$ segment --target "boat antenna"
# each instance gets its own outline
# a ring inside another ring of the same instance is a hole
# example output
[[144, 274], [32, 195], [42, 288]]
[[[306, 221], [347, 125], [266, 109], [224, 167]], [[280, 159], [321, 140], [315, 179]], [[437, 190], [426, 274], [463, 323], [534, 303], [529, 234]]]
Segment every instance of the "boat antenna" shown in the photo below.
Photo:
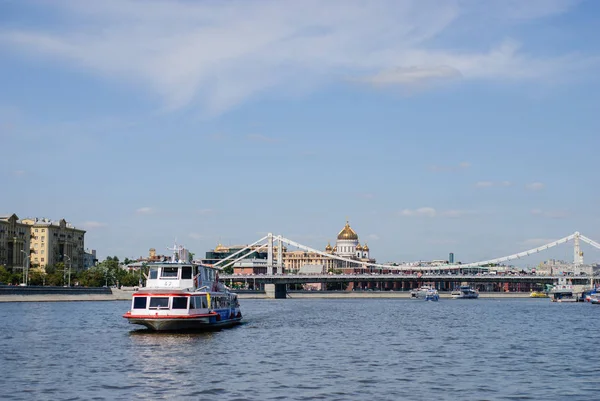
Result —
[[182, 247], [178, 245], [177, 244], [177, 239], [175, 239], [175, 242], [173, 248], [166, 247], [168, 248], [166, 249], [173, 251], [173, 256], [171, 261], [172, 263], [176, 263], [180, 262], [179, 257], [179, 252]]

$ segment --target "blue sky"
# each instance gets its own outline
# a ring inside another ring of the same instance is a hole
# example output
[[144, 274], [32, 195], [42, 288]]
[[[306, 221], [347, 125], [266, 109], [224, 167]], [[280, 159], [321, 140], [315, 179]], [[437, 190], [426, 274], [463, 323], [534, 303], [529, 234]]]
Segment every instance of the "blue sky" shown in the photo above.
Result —
[[[599, 2], [559, 0], [351, 1], [105, 1], [101, 2], [0, 0], [0, 183], [0, 212], [67, 220], [87, 230], [86, 247], [97, 249], [102, 259], [108, 255], [139, 257], [153, 247], [163, 253], [175, 238], [198, 255], [218, 244], [251, 243], [269, 231], [320, 249], [334, 240], [347, 218], [379, 262], [446, 258], [449, 251], [464, 262], [508, 255], [578, 232], [600, 241], [598, 154], [600, 142], [600, 83]], [[572, 246], [565, 246], [522, 262], [530, 265], [549, 257], [572, 259]], [[600, 261], [600, 253], [584, 245], [587, 261]]]

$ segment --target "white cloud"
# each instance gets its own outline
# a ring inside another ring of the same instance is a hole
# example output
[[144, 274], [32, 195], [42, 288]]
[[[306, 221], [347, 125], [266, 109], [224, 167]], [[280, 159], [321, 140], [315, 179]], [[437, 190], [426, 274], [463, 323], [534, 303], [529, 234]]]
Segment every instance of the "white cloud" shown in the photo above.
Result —
[[139, 207], [136, 211], [137, 214], [152, 214], [156, 212], [156, 211], [154, 208], [150, 207], [141, 207], [140, 209]]
[[374, 234], [369, 234], [367, 237], [367, 239], [375, 241], [379, 240], [381, 238], [378, 235]]
[[526, 185], [526, 189], [533, 191], [537, 191], [541, 190], [545, 188], [545, 184], [544, 184], [540, 182], [535, 182]]
[[422, 208], [414, 209], [405, 209], [400, 212], [401, 217], [402, 216], [411, 217], [435, 217], [437, 212], [434, 208], [428, 207], [420, 207]]
[[102, 228], [107, 226], [107, 224], [105, 223], [94, 221], [86, 221], [81, 224], [82, 227], [87, 230], [91, 229]]
[[[501, 32], [522, 21], [565, 12], [570, 4], [564, 1], [519, 1], [497, 2], [491, 7], [474, 1], [398, 0], [369, 1], [351, 0], [326, 1], [308, 0], [291, 2], [267, 1], [253, 2], [238, 0], [216, 2], [151, 0], [142, 3], [132, 0], [108, 0], [93, 2], [58, 0], [51, 3], [53, 15], [59, 15], [50, 27], [22, 28], [16, 23], [0, 30], [0, 43], [39, 56], [52, 56], [93, 73], [146, 88], [164, 99], [166, 108], [172, 110], [198, 103], [205, 112], [220, 113], [264, 92], [305, 93], [332, 81], [345, 79], [358, 80], [379, 85], [405, 86], [458, 77], [464, 80], [553, 80], [583, 68], [590, 68], [589, 59], [576, 55], [540, 57], [524, 52], [516, 40], [503, 40], [503, 35], [490, 35], [490, 39], [469, 49], [469, 41], [484, 17], [489, 29], [494, 27]], [[452, 46], [445, 49], [439, 45], [448, 37], [460, 41], [462, 47]], [[37, 12], [44, 13], [44, 5], [36, 2]]]
[[429, 170], [435, 172], [454, 172], [464, 170], [470, 168], [471, 164], [468, 162], [460, 162], [459, 164], [455, 165], [433, 165], [429, 166]]

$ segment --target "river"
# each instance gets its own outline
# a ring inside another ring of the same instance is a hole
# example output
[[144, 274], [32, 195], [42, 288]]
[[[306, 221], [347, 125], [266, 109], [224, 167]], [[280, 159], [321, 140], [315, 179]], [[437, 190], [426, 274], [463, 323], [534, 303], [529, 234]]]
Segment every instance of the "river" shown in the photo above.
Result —
[[551, 303], [548, 299], [497, 299], [424, 301], [401, 299], [289, 299], [285, 300], [241, 300], [245, 324], [218, 332], [177, 334], [151, 333], [128, 324], [121, 316], [130, 306], [126, 301], [90, 302], [0, 303], [0, 400], [118, 400], [145, 399], [210, 400], [438, 400], [591, 400], [600, 398], [600, 371], [598, 342], [600, 307], [595, 305]]

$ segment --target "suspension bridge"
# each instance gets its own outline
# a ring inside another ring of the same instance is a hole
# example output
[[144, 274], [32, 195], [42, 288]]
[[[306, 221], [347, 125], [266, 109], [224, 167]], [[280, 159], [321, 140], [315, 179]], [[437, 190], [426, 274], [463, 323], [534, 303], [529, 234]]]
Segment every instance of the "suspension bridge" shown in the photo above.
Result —
[[[266, 274], [257, 275], [249, 274], [221, 275], [221, 280], [225, 282], [252, 283], [262, 285], [274, 285], [275, 298], [284, 297], [286, 286], [293, 284], [320, 283], [352, 283], [359, 288], [373, 288], [373, 283], [383, 290], [408, 290], [424, 282], [435, 284], [441, 290], [461, 282], [479, 283], [492, 286], [494, 291], [500, 288], [529, 291], [535, 287], [556, 282], [560, 276], [522, 275], [501, 275], [489, 273], [490, 267], [531, 256], [569, 242], [573, 242], [573, 267], [583, 266], [583, 253], [581, 249], [581, 241], [600, 250], [600, 244], [576, 231], [568, 236], [528, 250], [505, 256], [471, 263], [426, 265], [377, 263], [323, 251], [304, 245], [280, 235], [268, 234], [255, 242], [216, 262], [213, 266], [219, 268], [236, 263], [261, 250], [267, 250]], [[283, 261], [284, 245], [290, 246], [311, 254], [320, 256], [325, 260], [334, 260], [336, 268], [343, 274], [334, 274], [323, 272], [319, 274], [294, 274], [286, 273]], [[574, 284], [589, 285], [594, 278], [593, 272], [587, 276], [577, 276], [569, 277]]]

